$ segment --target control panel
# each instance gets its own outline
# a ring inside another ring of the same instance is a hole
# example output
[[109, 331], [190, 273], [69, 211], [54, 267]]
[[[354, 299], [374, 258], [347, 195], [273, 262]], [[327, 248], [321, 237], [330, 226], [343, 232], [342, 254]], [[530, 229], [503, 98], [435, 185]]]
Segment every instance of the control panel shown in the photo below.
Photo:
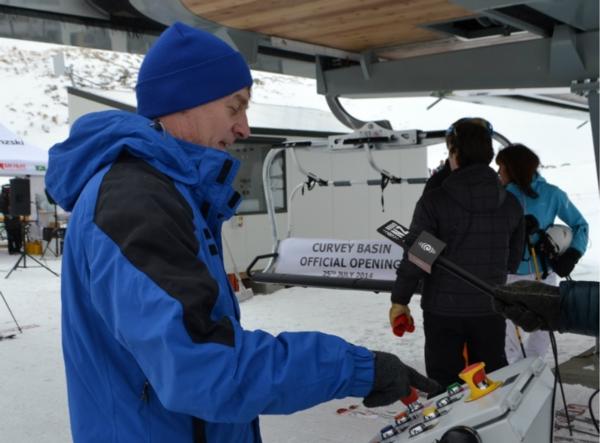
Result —
[[[444, 393], [428, 400], [416, 399], [410, 403], [394, 417], [393, 421], [381, 429], [378, 434], [371, 439], [369, 443], [399, 443], [403, 442], [418, 443], [450, 443], [454, 441], [478, 441], [477, 437], [484, 443], [501, 443], [517, 441], [531, 443], [549, 440], [552, 417], [551, 412], [551, 403], [553, 384], [553, 375], [542, 359], [528, 358], [493, 372], [488, 376], [485, 372], [483, 363], [477, 363], [466, 368], [458, 375], [465, 383], [461, 385], [457, 383], [448, 387]], [[451, 433], [469, 434], [473, 436], [473, 440], [455, 440], [448, 438]]]

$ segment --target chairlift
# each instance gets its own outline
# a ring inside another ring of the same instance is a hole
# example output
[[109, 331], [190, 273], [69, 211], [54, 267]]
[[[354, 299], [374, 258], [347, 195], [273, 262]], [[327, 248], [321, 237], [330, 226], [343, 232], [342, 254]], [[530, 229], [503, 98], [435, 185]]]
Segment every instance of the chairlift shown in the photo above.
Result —
[[[403, 178], [381, 167], [374, 158], [373, 151], [420, 148], [445, 142], [445, 130], [428, 131], [414, 130], [394, 130], [387, 128], [376, 122], [368, 122], [358, 129], [348, 134], [330, 136], [326, 139], [314, 140], [288, 141], [274, 145], [266, 155], [262, 170], [263, 186], [268, 216], [271, 223], [273, 244], [271, 252], [259, 255], [252, 260], [246, 271], [249, 278], [258, 283], [272, 283], [290, 286], [304, 286], [343, 289], [365, 290], [377, 292], [391, 292], [395, 279], [395, 273], [384, 278], [372, 278], [365, 276], [365, 272], [359, 272], [357, 276], [329, 276], [282, 272], [280, 264], [285, 254], [294, 254], [294, 247], [288, 247], [288, 243], [297, 240], [292, 236], [293, 230], [294, 201], [300, 191], [311, 191], [317, 187], [348, 187], [360, 185], [381, 187], [383, 207], [383, 193], [388, 185], [409, 184], [424, 184], [428, 178], [424, 177]], [[307, 170], [300, 162], [296, 154], [296, 150], [317, 150], [334, 154], [363, 150], [369, 166], [381, 176], [377, 179], [355, 180], [336, 180], [325, 178]], [[288, 210], [287, 229], [285, 237], [281, 240], [275, 217], [275, 206], [272, 191], [272, 177], [270, 173], [271, 166], [277, 156], [286, 150], [290, 152], [290, 156], [297, 169], [305, 179], [296, 185], [289, 194], [287, 205]], [[510, 144], [507, 138], [495, 132], [493, 138], [504, 146]], [[267, 264], [261, 272], [253, 269], [259, 261], [267, 259]], [[339, 242], [341, 240], [321, 239], [326, 242]], [[350, 244], [355, 244], [356, 240], [349, 240]], [[402, 251], [395, 251], [401, 257]]]

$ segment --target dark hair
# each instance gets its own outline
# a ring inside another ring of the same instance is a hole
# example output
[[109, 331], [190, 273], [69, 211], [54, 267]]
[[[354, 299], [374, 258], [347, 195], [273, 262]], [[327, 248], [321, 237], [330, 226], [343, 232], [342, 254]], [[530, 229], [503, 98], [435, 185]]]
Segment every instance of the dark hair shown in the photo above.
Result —
[[492, 144], [492, 140], [493, 130], [491, 124], [482, 118], [462, 118], [455, 122], [446, 132], [446, 140], [450, 153], [456, 153], [458, 163], [461, 168], [474, 164], [482, 164], [489, 165], [494, 155]]
[[529, 148], [522, 144], [511, 144], [499, 151], [496, 157], [496, 164], [503, 165], [510, 181], [515, 183], [521, 190], [526, 195], [533, 198], [537, 198], [538, 194], [531, 188], [531, 183], [535, 175], [540, 164], [539, 157]]

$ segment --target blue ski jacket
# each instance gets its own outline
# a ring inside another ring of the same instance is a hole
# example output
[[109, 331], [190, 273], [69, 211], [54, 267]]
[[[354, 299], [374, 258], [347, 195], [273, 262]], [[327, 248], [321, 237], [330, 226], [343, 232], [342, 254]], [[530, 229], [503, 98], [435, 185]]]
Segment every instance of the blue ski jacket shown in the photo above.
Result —
[[[505, 189], [514, 194], [522, 205], [525, 215], [532, 214], [538, 221], [539, 227], [544, 230], [554, 223], [556, 216], [573, 230], [573, 239], [570, 246], [577, 250], [583, 255], [586, 251], [588, 240], [588, 224], [580, 212], [569, 199], [566, 193], [556, 186], [549, 184], [541, 175], [536, 174], [531, 184], [531, 188], [539, 195], [535, 199], [524, 194], [518, 186], [510, 182]], [[520, 275], [534, 274], [535, 269], [530, 252], [526, 246], [523, 257], [516, 273]]]
[[277, 337], [261, 330], [245, 330], [241, 327], [239, 307], [223, 267], [220, 229], [224, 221], [234, 214], [241, 196], [230, 187], [239, 162], [225, 152], [184, 142], [162, 132], [160, 126], [141, 116], [119, 111], [109, 111], [82, 116], [73, 126], [69, 138], [50, 149], [46, 185], [51, 196], [66, 210], [72, 212], [67, 231], [62, 267], [62, 342], [66, 371], [72, 435], [75, 442], [191, 442], [248, 443], [261, 441], [257, 417], [261, 414], [288, 414], [334, 398], [365, 397], [371, 390], [374, 378], [373, 353], [337, 337], [317, 332], [280, 333]]

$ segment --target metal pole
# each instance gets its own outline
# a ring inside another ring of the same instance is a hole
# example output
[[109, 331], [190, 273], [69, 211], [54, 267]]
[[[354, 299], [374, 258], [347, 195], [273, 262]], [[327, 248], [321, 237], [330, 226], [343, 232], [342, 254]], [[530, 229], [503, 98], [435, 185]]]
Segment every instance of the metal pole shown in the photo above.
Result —
[[16, 325], [19, 332], [22, 333], [22, 330], [15, 317], [3, 294], [0, 290], [0, 295], [2, 298], [13, 320]]
[[590, 120], [592, 132], [594, 150], [594, 154], [596, 165], [596, 169], [597, 177], [600, 187], [600, 179], [599, 170], [600, 166], [599, 157], [599, 121], [598, 121], [600, 117], [599, 112], [599, 96], [597, 90], [591, 90], [588, 95], [588, 101]]

